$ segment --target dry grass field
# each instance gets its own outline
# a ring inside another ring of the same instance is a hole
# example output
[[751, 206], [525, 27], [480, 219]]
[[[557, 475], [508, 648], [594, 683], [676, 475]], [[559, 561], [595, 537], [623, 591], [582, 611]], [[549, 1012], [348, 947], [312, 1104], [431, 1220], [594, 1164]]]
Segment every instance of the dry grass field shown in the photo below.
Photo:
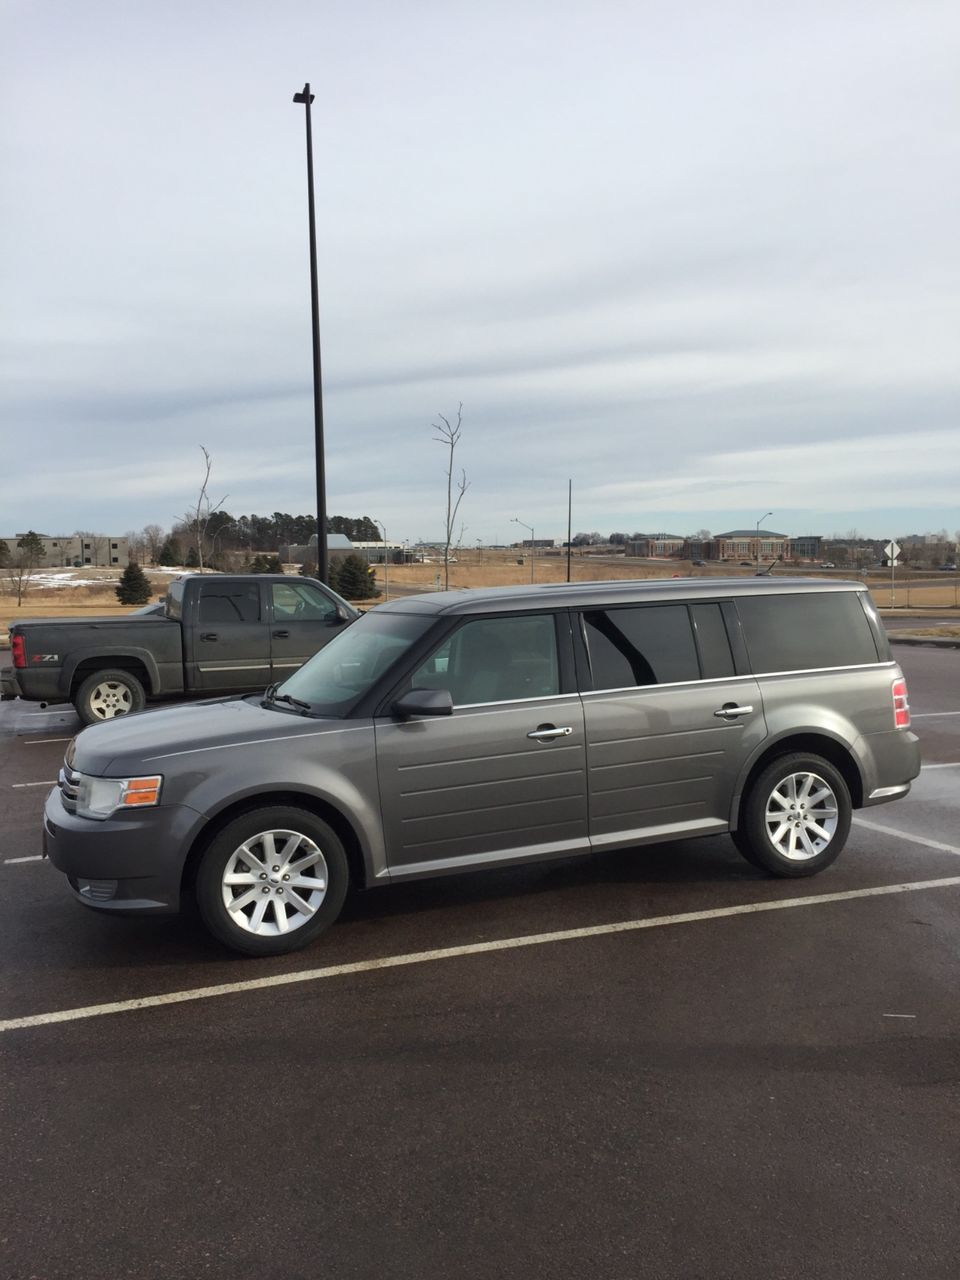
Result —
[[[117, 602], [114, 588], [119, 578], [116, 569], [85, 569], [44, 570], [38, 582], [31, 584], [19, 608], [7, 584], [0, 582], [0, 636], [16, 619], [68, 617], [121, 616], [131, 610]], [[728, 564], [694, 567], [687, 561], [643, 562], [620, 557], [572, 556], [571, 575], [572, 581], [663, 578], [697, 576], [752, 576], [752, 568]], [[516, 551], [483, 551], [482, 558], [475, 550], [462, 551], [450, 568], [450, 585], [452, 589], [520, 585], [531, 582], [531, 558]], [[960, 574], [897, 579], [896, 608], [951, 610], [960, 607]], [[389, 566], [390, 595], [434, 590], [443, 579], [443, 561]], [[566, 581], [566, 560], [564, 556], [537, 555], [532, 566], [534, 583]], [[892, 604], [889, 580], [885, 571], [869, 575], [868, 584], [878, 608], [887, 609]], [[162, 597], [175, 571], [147, 570], [155, 600]], [[845, 576], [842, 572], [817, 574], [827, 579]], [[377, 566], [378, 584], [383, 587], [383, 566]], [[800, 574], [811, 574], [811, 569], [799, 569]]]

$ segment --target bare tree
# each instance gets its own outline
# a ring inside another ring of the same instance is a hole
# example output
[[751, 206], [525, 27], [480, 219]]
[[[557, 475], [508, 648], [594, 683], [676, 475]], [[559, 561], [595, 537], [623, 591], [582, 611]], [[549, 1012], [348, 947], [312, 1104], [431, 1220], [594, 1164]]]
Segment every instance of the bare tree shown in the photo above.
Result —
[[141, 530], [141, 537], [151, 563], [155, 564], [159, 563], [159, 552], [164, 543], [165, 537], [163, 528], [157, 524], [148, 524]]
[[39, 565], [46, 553], [39, 535], [31, 530], [18, 539], [14, 550], [6, 554], [4, 570], [9, 582], [9, 589], [17, 598], [17, 607], [21, 606], [22, 600], [27, 591], [31, 574]]
[[199, 570], [203, 570], [204, 542], [207, 526], [212, 515], [220, 509], [229, 495], [225, 494], [217, 503], [212, 504], [207, 493], [212, 464], [212, 460], [206, 447], [200, 446], [204, 459], [205, 469], [203, 482], [200, 489], [195, 507], [191, 507], [185, 514], [183, 518], [187, 528], [195, 535]]
[[[460, 479], [454, 485], [454, 453], [462, 433], [462, 401], [458, 407], [455, 426], [443, 414], [438, 414], [440, 421], [431, 425], [437, 433], [433, 439], [445, 446], [449, 452], [446, 475], [447, 483], [447, 495], [444, 552], [444, 588], [449, 589], [449, 570], [450, 552], [458, 511], [465, 493], [469, 486], [464, 472], [461, 468]], [[456, 496], [454, 501], [454, 487], [456, 487]]]

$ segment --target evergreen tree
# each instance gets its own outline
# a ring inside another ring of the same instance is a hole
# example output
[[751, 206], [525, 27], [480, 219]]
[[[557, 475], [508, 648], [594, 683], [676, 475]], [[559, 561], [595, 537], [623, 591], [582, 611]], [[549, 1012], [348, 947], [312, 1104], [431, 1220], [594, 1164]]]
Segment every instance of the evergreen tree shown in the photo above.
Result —
[[274, 555], [265, 557], [266, 565], [264, 572], [271, 574], [283, 574], [283, 566], [279, 556]]
[[[340, 587], [340, 557], [331, 557], [328, 563], [328, 577], [327, 584], [331, 589], [339, 594], [343, 594]], [[313, 576], [317, 575], [315, 566]]]
[[170, 566], [178, 566], [183, 563], [181, 548], [179, 542], [173, 538], [167, 538], [163, 543], [158, 552], [157, 557], [157, 563]]
[[6, 565], [9, 559], [9, 547], [6, 541], [0, 539], [0, 568]]
[[[309, 578], [315, 578], [316, 574], [316, 565], [310, 561], [306, 561], [301, 566], [298, 575]], [[2, 548], [0, 548], [0, 554], [2, 554]]]
[[338, 578], [337, 592], [349, 600], [361, 600], [373, 598], [379, 595], [370, 567], [358, 555], [349, 555], [343, 559]]
[[249, 572], [253, 574], [262, 574], [268, 572], [267, 566], [268, 558], [264, 555], [259, 553], [251, 559], [249, 566]]
[[199, 567], [200, 563], [196, 547], [192, 546], [189, 549], [184, 563], [187, 568], [195, 569]]
[[151, 594], [150, 582], [138, 563], [131, 561], [124, 570], [121, 576], [119, 584], [116, 588], [116, 593], [119, 603], [127, 605], [142, 605], [149, 602]]

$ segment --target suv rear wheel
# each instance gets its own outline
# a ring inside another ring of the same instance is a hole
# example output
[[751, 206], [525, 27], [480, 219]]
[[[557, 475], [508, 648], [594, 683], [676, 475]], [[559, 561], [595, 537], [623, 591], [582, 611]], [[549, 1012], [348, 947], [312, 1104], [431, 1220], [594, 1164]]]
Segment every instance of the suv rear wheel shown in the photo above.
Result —
[[754, 781], [743, 805], [738, 830], [732, 834], [739, 851], [751, 864], [776, 876], [793, 878], [813, 875], [831, 864], [841, 852], [848, 836], [852, 814], [852, 805], [848, 787], [839, 771], [825, 759], [813, 754], [791, 753], [772, 761]]

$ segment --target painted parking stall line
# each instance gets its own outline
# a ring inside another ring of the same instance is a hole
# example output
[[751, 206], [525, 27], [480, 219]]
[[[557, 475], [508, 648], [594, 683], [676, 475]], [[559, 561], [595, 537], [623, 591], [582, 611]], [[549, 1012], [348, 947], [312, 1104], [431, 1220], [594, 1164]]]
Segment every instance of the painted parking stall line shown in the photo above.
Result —
[[257, 991], [363, 973], [543, 945], [782, 910], [790, 910], [869, 898], [939, 889], [960, 887], [960, 876], [956, 876], [825, 894], [746, 904], [703, 911], [642, 918], [609, 924], [591, 926], [385, 957], [227, 984], [177, 991], [146, 997], [25, 1016], [0, 1021], [0, 1033]]
[[12, 789], [23, 789], [44, 786], [53, 786], [57, 785], [56, 780], [45, 780], [41, 781], [11, 784]]

